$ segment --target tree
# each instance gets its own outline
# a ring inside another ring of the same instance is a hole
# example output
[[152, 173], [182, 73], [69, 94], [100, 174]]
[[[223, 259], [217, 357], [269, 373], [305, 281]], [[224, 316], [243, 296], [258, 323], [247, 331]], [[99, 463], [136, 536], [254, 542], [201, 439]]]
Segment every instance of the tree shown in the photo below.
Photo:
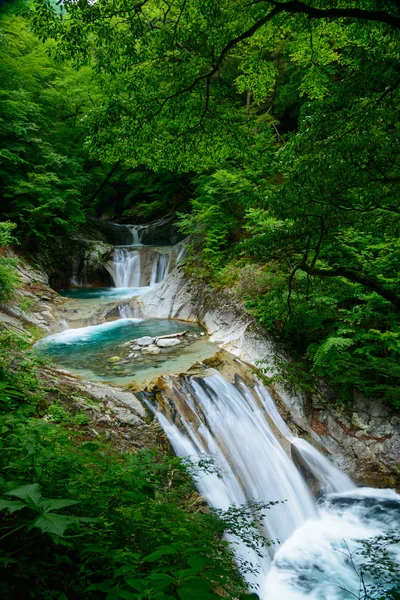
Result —
[[[88, 144], [93, 154], [109, 161], [122, 160], [132, 165], [143, 164], [149, 168], [199, 172], [201, 179], [192, 202], [193, 214], [183, 217], [183, 227], [202, 225], [204, 253], [210, 257], [228, 249], [265, 265], [265, 271], [278, 274], [275, 283], [249, 304], [261, 322], [282, 339], [293, 354], [305, 360], [313, 374], [327, 378], [344, 400], [351, 398], [356, 389], [371, 396], [383, 396], [397, 405], [400, 401], [399, 342], [400, 283], [398, 277], [399, 253], [399, 79], [398, 62], [400, 5], [397, 1], [351, 0], [342, 3], [312, 2], [202, 2], [198, 0], [84, 3], [65, 2], [61, 11], [50, 4], [37, 0], [33, 17], [36, 30], [43, 36], [53, 38], [58, 55], [79, 65], [91, 65], [109, 100], [90, 115]], [[244, 205], [234, 191], [222, 199], [214, 183], [218, 173], [233, 173], [237, 190], [249, 180], [251, 191]], [[213, 259], [215, 274], [222, 263]]]

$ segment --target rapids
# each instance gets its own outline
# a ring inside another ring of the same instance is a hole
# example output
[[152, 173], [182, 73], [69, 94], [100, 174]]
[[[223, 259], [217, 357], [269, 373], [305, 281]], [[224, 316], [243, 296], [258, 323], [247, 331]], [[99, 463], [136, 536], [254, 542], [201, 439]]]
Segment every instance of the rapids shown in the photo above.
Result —
[[[258, 575], [245, 576], [262, 600], [344, 600], [348, 598], [381, 598], [381, 595], [361, 595], [360, 578], [356, 571], [360, 540], [397, 530], [400, 524], [400, 496], [393, 491], [356, 487], [347, 475], [341, 472], [324, 456], [304, 440], [294, 437], [280, 416], [268, 391], [259, 383], [252, 389], [239, 380], [233, 385], [216, 373], [203, 379], [190, 377], [180, 389], [175, 388], [172, 401], [165, 395], [163, 406], [151, 406], [177, 454], [199, 461], [208, 455], [213, 461], [218, 473], [205, 474], [197, 479], [196, 486], [211, 506], [224, 509], [233, 504], [239, 505], [252, 500], [285, 501], [269, 509], [262, 523], [262, 533], [275, 543], [260, 558], [246, 548], [239, 540], [230, 538], [236, 553], [238, 565], [250, 560], [258, 567]], [[295, 446], [309, 470], [319, 482], [320, 497], [317, 502], [290, 456], [290, 445]], [[355, 567], [350, 560], [351, 552]]]

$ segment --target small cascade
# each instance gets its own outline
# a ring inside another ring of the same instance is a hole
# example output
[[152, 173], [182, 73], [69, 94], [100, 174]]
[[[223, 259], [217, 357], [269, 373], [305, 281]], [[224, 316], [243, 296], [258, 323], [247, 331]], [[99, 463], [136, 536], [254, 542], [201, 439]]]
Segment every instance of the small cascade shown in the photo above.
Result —
[[61, 331], [65, 331], [65, 330], [69, 329], [69, 325], [67, 320], [65, 318], [61, 318], [59, 321], [58, 325]]
[[127, 303], [123, 303], [117, 305], [119, 317], [122, 319], [130, 319], [134, 317], [133, 312], [131, 306]]
[[155, 285], [163, 280], [168, 274], [172, 263], [173, 247], [167, 248], [161, 248], [149, 246], [119, 246], [115, 247], [113, 265], [113, 275], [116, 288], [144, 288]]
[[169, 269], [171, 258], [171, 254], [157, 254], [154, 259], [151, 274], [150, 282], [150, 286], [152, 286], [164, 280], [169, 271]]
[[[255, 587], [261, 600], [345, 600], [358, 594], [360, 582], [346, 552], [357, 552], [360, 542], [400, 526], [400, 496], [393, 491], [358, 488], [326, 458], [306, 441], [295, 437], [280, 415], [270, 394], [258, 380], [253, 387], [238, 379], [233, 385], [216, 372], [211, 376], [170, 380], [162, 391], [163, 403], [153, 410], [176, 453], [197, 462], [206, 456], [212, 459], [218, 473], [204, 474], [196, 480], [197, 488], [211, 506], [226, 509], [233, 504], [239, 505], [252, 500], [271, 501], [285, 501], [271, 508], [262, 524], [262, 533], [272, 541], [279, 540], [281, 545], [274, 544], [260, 557], [232, 536], [226, 538], [231, 542], [239, 565], [245, 560], [257, 565], [258, 574], [245, 575], [250, 586]], [[291, 458], [294, 447], [318, 484], [323, 496], [315, 502], [304, 477]]]
[[289, 428], [282, 418], [271, 396], [262, 384], [259, 381], [256, 386], [257, 392], [262, 400], [265, 409], [279, 431], [296, 449], [310, 472], [313, 476], [320, 484], [320, 488], [325, 494], [346, 492], [353, 489], [357, 489], [355, 485], [348, 476], [337, 468], [325, 457], [321, 453], [305, 440], [294, 436]]
[[116, 247], [114, 253], [115, 281], [115, 286], [119, 288], [135, 288], [140, 287], [141, 281], [141, 266], [140, 253], [129, 247]]
[[[232, 504], [239, 505], [251, 500], [286, 502], [273, 507], [273, 518], [267, 517], [263, 522], [263, 532], [268, 539], [284, 541], [307, 519], [316, 517], [316, 510], [312, 496], [296, 467], [282, 447], [267, 420], [262, 399], [257, 391], [253, 391], [244, 384], [234, 385], [225, 380], [218, 372], [203, 379], [190, 378], [183, 390], [174, 390], [174, 408], [170, 411], [156, 411], [157, 417], [177, 454], [199, 460], [206, 455], [211, 456], [219, 473], [202, 476], [197, 482], [198, 489], [212, 506], [226, 509]], [[254, 582], [260, 585], [268, 570], [272, 556], [266, 553], [260, 564], [260, 573]], [[238, 563], [242, 558], [260, 563], [259, 559], [240, 544], [237, 551]]]
[[72, 274], [70, 282], [72, 286], [78, 287], [80, 284], [79, 277], [78, 279], [79, 262], [80, 261], [75, 258], [74, 257], [72, 264]]
[[357, 488], [349, 477], [338, 469], [310, 444], [306, 440], [299, 438], [292, 438], [292, 445], [297, 449], [308, 468], [320, 485], [320, 489], [326, 494], [338, 493], [342, 493]]
[[174, 245], [174, 250], [175, 266], [179, 264], [186, 257], [188, 253], [188, 248], [189, 238], [186, 238], [183, 240]]
[[142, 245], [142, 242], [143, 236], [147, 229], [147, 225], [130, 225], [128, 226], [127, 226], [130, 231], [132, 238], [131, 244], [134, 245], [139, 246], [137, 245]]

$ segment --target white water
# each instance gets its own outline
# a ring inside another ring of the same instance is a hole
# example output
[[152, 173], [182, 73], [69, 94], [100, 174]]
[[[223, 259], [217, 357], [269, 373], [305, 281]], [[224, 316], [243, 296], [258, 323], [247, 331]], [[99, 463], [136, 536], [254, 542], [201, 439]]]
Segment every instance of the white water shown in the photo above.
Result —
[[123, 304], [118, 304], [118, 312], [121, 319], [129, 319], [133, 318], [133, 312], [131, 306], [127, 303]]
[[153, 286], [158, 283], [162, 281], [167, 275], [169, 271], [171, 256], [170, 254], [157, 254], [153, 262], [150, 282], [150, 286]]
[[[153, 286], [164, 280], [170, 271], [172, 264], [177, 265], [185, 256], [187, 252], [186, 239], [178, 243], [167, 252], [159, 250], [158, 246], [144, 245], [142, 243], [143, 237], [148, 228], [146, 225], [124, 225], [132, 235], [131, 246], [116, 246], [114, 253], [114, 283], [117, 288], [126, 287], [142, 287]], [[149, 274], [146, 252], [153, 253], [151, 272]]]
[[175, 265], [177, 265], [187, 256], [188, 252], [188, 246], [189, 240], [190, 239], [186, 238], [183, 240], [174, 245], [174, 249], [175, 261]]
[[121, 325], [131, 323], [141, 323], [144, 319], [132, 318], [123, 318], [118, 320], [77, 328], [71, 328], [48, 336], [36, 342], [36, 345], [49, 344], [47, 343], [55, 342], [65, 344], [74, 344], [83, 341], [92, 339], [95, 336], [101, 337], [104, 333], [106, 331], [121, 327]]
[[[218, 373], [202, 380], [191, 379], [183, 391], [175, 389], [175, 397], [179, 398], [170, 410], [156, 411], [157, 417], [178, 455], [192, 457], [196, 462], [206, 455], [211, 456], [219, 473], [205, 475], [197, 479], [196, 484], [200, 492], [212, 506], [226, 510], [231, 503], [239, 505], [253, 499], [260, 499], [264, 501], [285, 500], [286, 502], [271, 508], [263, 522], [263, 531], [269, 539], [281, 541], [281, 546], [274, 545], [261, 559], [237, 540], [231, 538], [240, 565], [241, 557], [259, 564], [259, 575], [248, 577], [249, 584], [257, 586], [257, 592], [262, 600], [344, 600], [353, 596], [342, 587], [354, 594], [358, 593], [359, 579], [346, 557], [347, 547], [353, 552], [358, 546], [354, 539], [365, 539], [389, 530], [395, 524], [400, 525], [400, 496], [390, 490], [359, 489], [321, 454], [304, 440], [294, 437], [278, 412], [271, 396], [261, 384], [257, 384], [255, 395], [242, 383], [238, 386], [229, 383]], [[311, 472], [320, 483], [321, 490], [325, 494], [319, 505], [315, 502], [305, 482], [283, 446], [287, 444], [284, 438], [296, 447]], [[383, 506], [390, 501], [390, 506]]]
[[144, 225], [130, 225], [126, 227], [128, 227], [132, 235], [132, 245], [142, 245], [142, 242], [143, 236], [148, 226]]
[[339, 470], [329, 461], [315, 448], [305, 440], [294, 436], [289, 428], [282, 418], [271, 396], [263, 385], [259, 382], [256, 387], [258, 395], [262, 399], [263, 405], [268, 415], [280, 432], [298, 451], [309, 470], [319, 483], [321, 488], [325, 494], [334, 493], [339, 493], [357, 489], [355, 485], [347, 475]]
[[152, 251], [154, 255], [151, 271], [151, 273], [146, 275], [146, 271], [143, 272], [141, 256], [141, 252], [135, 249], [135, 246], [116, 246], [114, 253], [114, 271], [115, 287], [120, 288], [136, 288], [153, 286], [162, 281], [167, 275], [169, 271], [171, 262], [171, 254], [158, 252], [157, 250]]
[[128, 247], [116, 247], [114, 253], [115, 281], [115, 286], [125, 288], [136, 288], [140, 287], [141, 279], [141, 274], [140, 255], [138, 251], [134, 251]]

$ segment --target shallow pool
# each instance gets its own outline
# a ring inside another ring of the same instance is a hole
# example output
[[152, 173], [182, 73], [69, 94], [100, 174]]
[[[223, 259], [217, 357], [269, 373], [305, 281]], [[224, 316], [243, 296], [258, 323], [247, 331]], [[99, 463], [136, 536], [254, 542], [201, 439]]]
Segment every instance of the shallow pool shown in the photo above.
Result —
[[[87, 379], [123, 384], [147, 381], [162, 373], [170, 372], [175, 373], [184, 372], [195, 362], [214, 355], [217, 347], [209, 342], [200, 326], [176, 320], [160, 320], [121, 319], [98, 325], [67, 330], [47, 337], [39, 341], [36, 345], [37, 350], [51, 358], [55, 366], [74, 374], [78, 374]], [[162, 348], [157, 355], [143, 355], [138, 351], [135, 358], [128, 358], [132, 348], [126, 343], [136, 338], [147, 336], [155, 337], [185, 331], [189, 332], [180, 345], [169, 348]], [[121, 360], [109, 362], [116, 357]]]

